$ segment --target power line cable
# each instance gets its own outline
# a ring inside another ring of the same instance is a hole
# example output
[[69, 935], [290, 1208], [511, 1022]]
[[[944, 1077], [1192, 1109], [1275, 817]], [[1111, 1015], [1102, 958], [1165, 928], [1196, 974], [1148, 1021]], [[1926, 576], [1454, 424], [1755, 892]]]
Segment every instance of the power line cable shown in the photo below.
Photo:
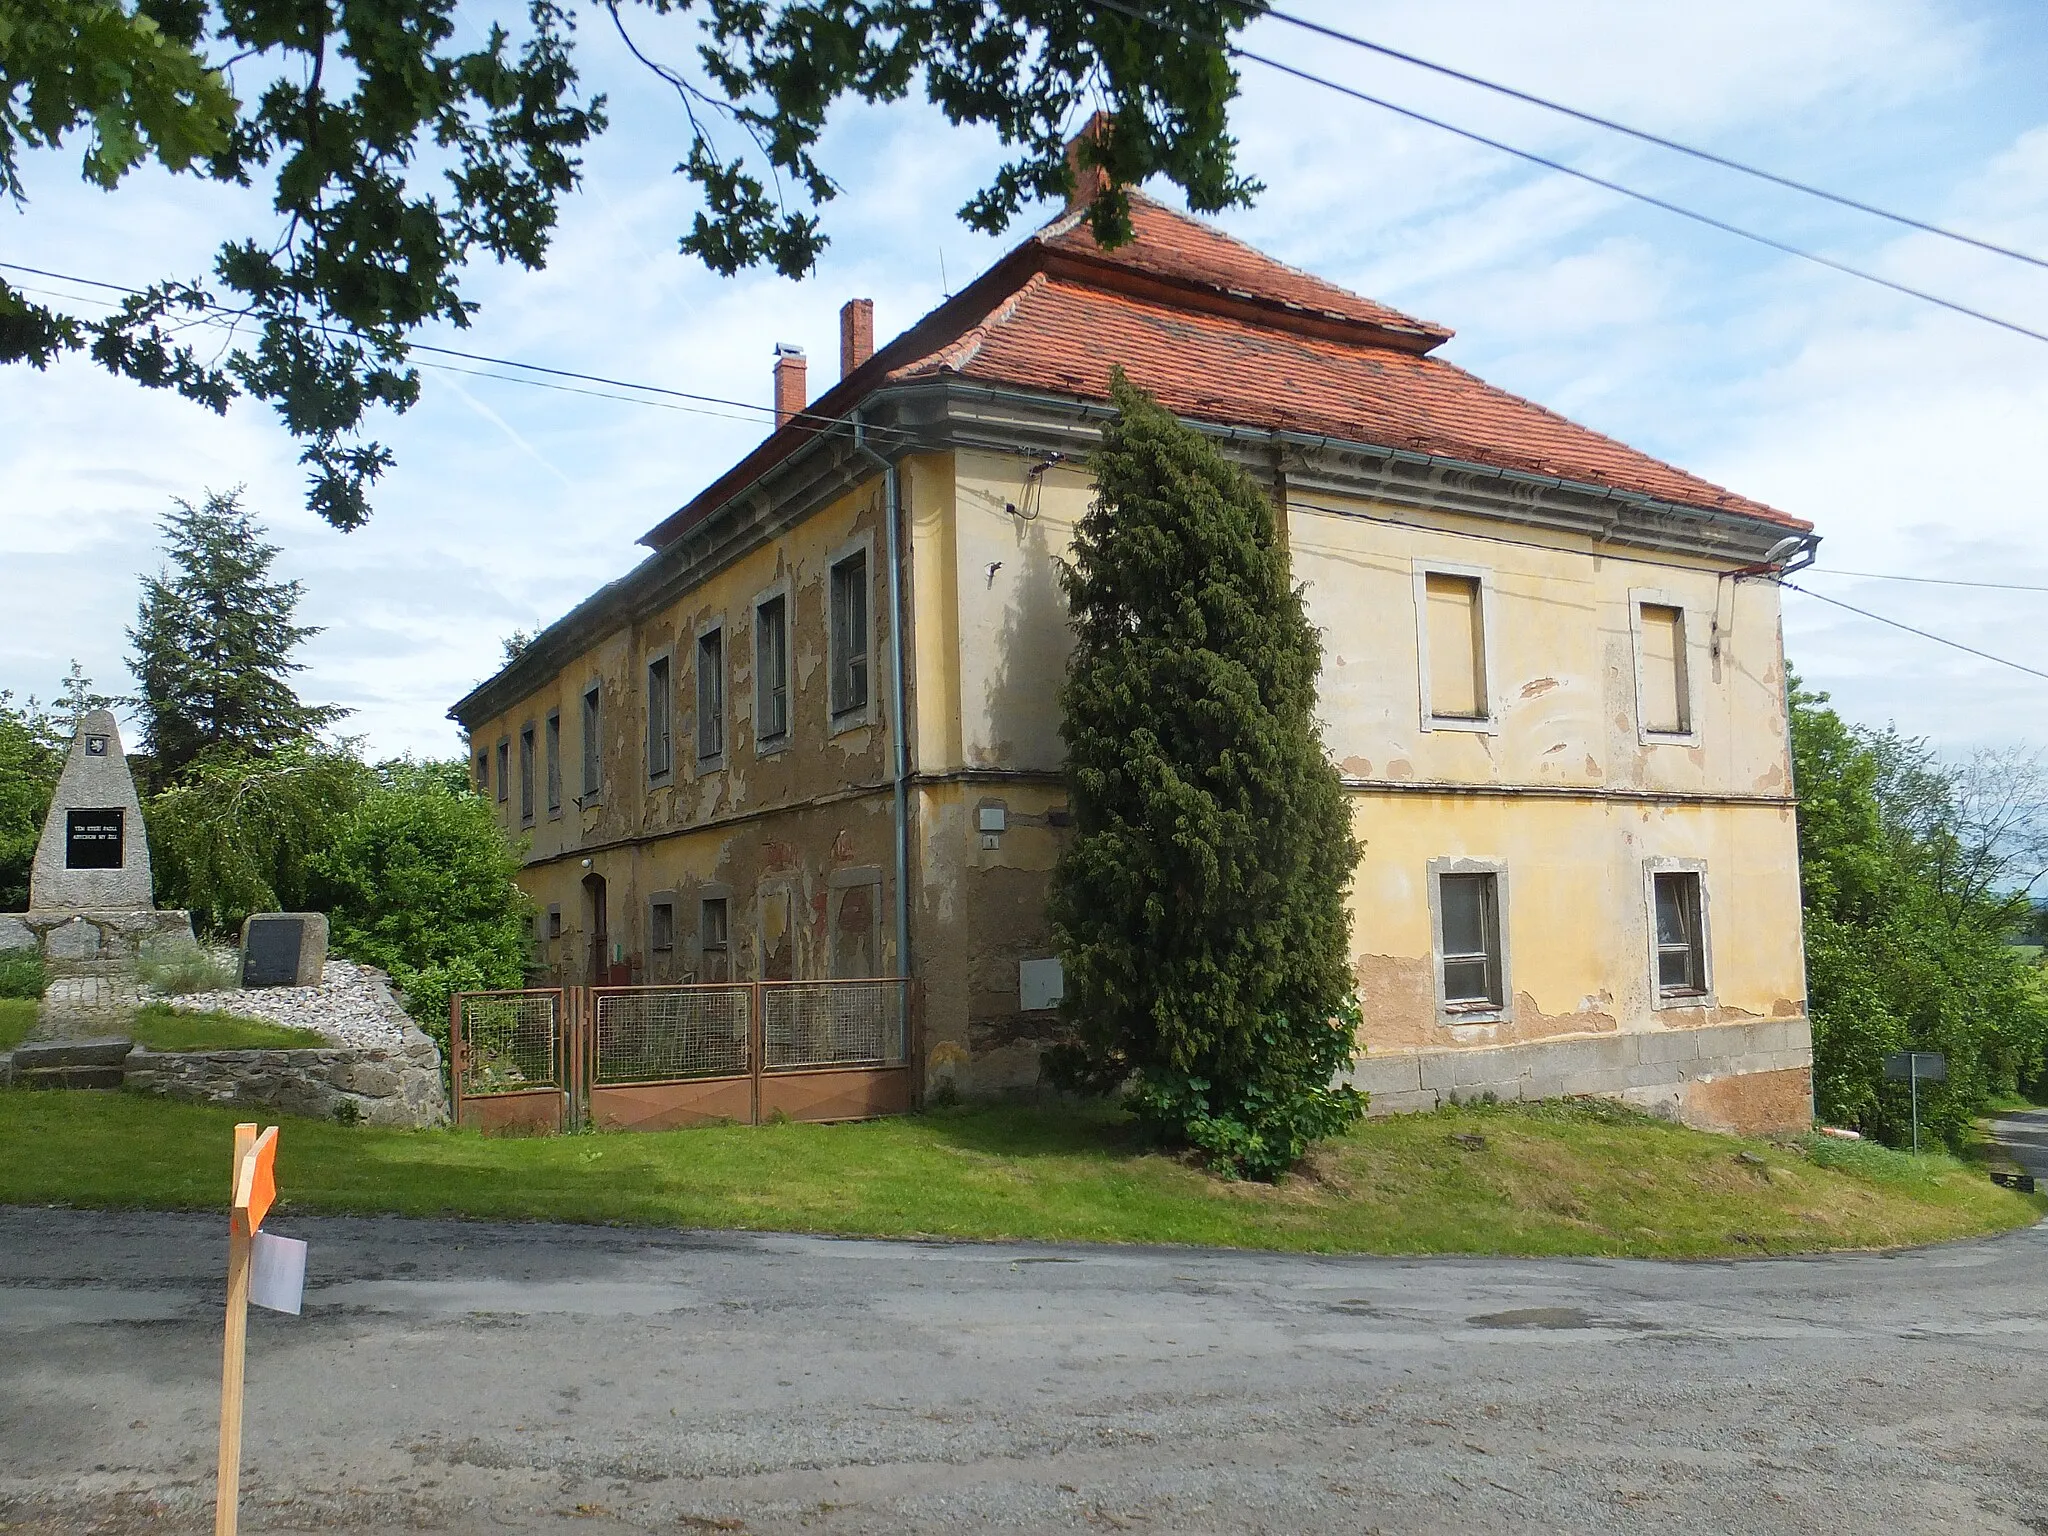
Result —
[[[728, 411], [698, 410], [692, 413], [728, 419], [751, 420], [776, 414], [775, 407], [543, 365], [418, 342], [406, 342], [409, 350], [577, 381], [633, 390], [703, 405], [721, 406], [756, 413], [754, 417], [732, 417]], [[144, 291], [121, 284], [0, 260], [0, 268], [137, 296]], [[863, 429], [873, 434], [898, 440], [898, 446], [919, 445], [924, 439], [907, 430], [863, 422]], [[791, 416], [821, 426], [852, 425], [852, 418], [799, 410]], [[243, 312], [207, 300], [202, 307], [223, 316], [240, 316]], [[542, 385], [542, 380], [510, 378], [501, 375], [475, 374], [479, 377], [496, 377], [506, 382]], [[615, 395], [602, 397], [646, 404], [665, 403]], [[445, 368], [449, 366], [422, 360], [422, 366]], [[595, 391], [565, 390], [595, 395]], [[673, 409], [688, 410], [688, 406], [669, 406]]]
[[1818, 575], [1833, 575], [1901, 582], [1996, 590], [2028, 592], [2048, 592], [2048, 585], [2021, 584], [1869, 572], [1827, 567], [1812, 567], [1810, 573]]
[[2048, 672], [1979, 649], [1810, 590], [1790, 581], [1780, 579], [1779, 585], [1820, 601], [1937, 643], [2043, 679], [2048, 681]]
[[1196, 33], [1184, 24], [1165, 21], [1121, 0], [1097, 0], [1098, 4], [1145, 23], [1205, 40], [1231, 54], [1512, 156], [1793, 257], [1799, 258], [2046, 344], [2048, 334], [1789, 243], [1491, 137], [1237, 45], [1226, 38]]
[[1906, 227], [2045, 269], [2047, 259], [1909, 216], [1807, 183], [1483, 77], [1287, 12], [1272, 10], [1263, 13], [1289, 25], [1644, 142]]

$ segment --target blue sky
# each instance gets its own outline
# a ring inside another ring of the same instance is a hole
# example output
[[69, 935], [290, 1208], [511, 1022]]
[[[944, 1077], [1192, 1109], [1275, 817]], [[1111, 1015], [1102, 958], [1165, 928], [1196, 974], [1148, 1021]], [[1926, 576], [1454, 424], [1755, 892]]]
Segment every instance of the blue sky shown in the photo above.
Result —
[[[1278, 257], [1459, 331], [1442, 354], [1502, 386], [1819, 525], [1826, 568], [2048, 585], [2048, 507], [2036, 464], [2048, 442], [2048, 347], [1745, 244], [1249, 64], [1236, 122], [1246, 168], [1269, 184], [1257, 206], [1218, 221]], [[304, 513], [295, 450], [265, 409], [242, 406], [224, 420], [69, 362], [45, 375], [0, 370], [0, 688], [47, 695], [74, 656], [108, 690], [126, 686], [124, 636], [169, 498], [243, 483], [306, 592], [305, 697], [348, 705], [373, 751], [454, 752], [446, 706], [495, 666], [502, 635], [548, 622], [636, 559], [635, 538], [759, 441], [763, 423], [570, 394], [428, 368], [422, 404], [378, 429], [399, 455], [368, 529], [343, 537]], [[2032, 3], [1970, 8], [1908, 0], [1734, 0], [1717, 6], [1301, 3], [1300, 10], [1421, 54], [2028, 251], [2048, 249], [2048, 12]], [[582, 32], [585, 79], [612, 95], [613, 130], [589, 156], [586, 189], [567, 206], [548, 271], [478, 270], [470, 286], [484, 313], [452, 346], [767, 405], [774, 343], [807, 346], [817, 389], [836, 372], [836, 308], [855, 294], [876, 300], [878, 337], [903, 329], [1053, 210], [1034, 210], [1003, 240], [973, 235], [954, 213], [1000, 160], [993, 137], [952, 129], [921, 103], [839, 113], [824, 158], [846, 191], [825, 213], [834, 242], [813, 279], [715, 278], [674, 250], [695, 206], [680, 178], [677, 110], [605, 29]], [[1907, 233], [1264, 22], [1248, 45], [1571, 163], [2048, 331], [2048, 272]], [[1853, 716], [1929, 735], [1946, 750], [2042, 736], [2048, 684], [1788, 593], [1785, 626], [1793, 665]], [[72, 151], [28, 158], [28, 210], [0, 209], [0, 258], [124, 283], [203, 272], [218, 239], [268, 225], [251, 194], [145, 174], [111, 197], [80, 187]], [[2048, 671], [2041, 595], [1813, 574], [1812, 589]], [[650, 51], [683, 58], [688, 29], [642, 16], [635, 29]]]

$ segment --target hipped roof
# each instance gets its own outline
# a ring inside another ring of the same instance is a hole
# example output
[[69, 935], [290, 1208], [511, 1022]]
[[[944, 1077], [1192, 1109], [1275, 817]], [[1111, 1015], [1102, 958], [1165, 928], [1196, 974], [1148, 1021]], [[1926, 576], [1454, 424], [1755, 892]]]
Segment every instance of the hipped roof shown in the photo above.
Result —
[[1537, 475], [1804, 530], [1812, 525], [1686, 472], [1504, 390], [1430, 354], [1453, 333], [1283, 264], [1209, 226], [1133, 191], [1130, 195], [1135, 238], [1112, 251], [1101, 248], [1078, 210], [1055, 219], [821, 396], [711, 486], [643, 537], [642, 543], [661, 549], [879, 389], [948, 377], [1093, 402], [1106, 401], [1115, 366], [1180, 416], [1214, 424], [1308, 434]]

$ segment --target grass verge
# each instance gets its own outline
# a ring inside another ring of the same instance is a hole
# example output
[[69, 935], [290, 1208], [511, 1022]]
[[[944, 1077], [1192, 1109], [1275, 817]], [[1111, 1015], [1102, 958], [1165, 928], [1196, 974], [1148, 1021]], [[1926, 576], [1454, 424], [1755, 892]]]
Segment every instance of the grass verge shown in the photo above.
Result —
[[164, 1004], [149, 1004], [139, 1009], [131, 1032], [137, 1044], [155, 1051], [190, 1051], [243, 1049], [287, 1049], [325, 1046], [331, 1043], [317, 1031], [285, 1027], [261, 1020], [215, 1011], [178, 1011]]
[[10, 1050], [27, 1038], [36, 1021], [38, 1006], [37, 1000], [0, 998], [0, 1051]]
[[[1472, 1108], [1376, 1121], [1314, 1152], [1305, 1171], [1271, 1186], [1228, 1183], [1136, 1145], [1117, 1115], [1014, 1107], [962, 1109], [844, 1126], [717, 1127], [675, 1132], [502, 1140], [459, 1131], [399, 1132], [287, 1119], [277, 1170], [284, 1211], [557, 1220], [865, 1235], [1193, 1244], [1319, 1252], [1701, 1257], [1898, 1246], [1982, 1235], [2038, 1220], [2048, 1201], [2000, 1189], [1953, 1159], [1773, 1146], [1689, 1131], [1608, 1105]], [[217, 1209], [235, 1112], [124, 1095], [0, 1093], [0, 1203]]]

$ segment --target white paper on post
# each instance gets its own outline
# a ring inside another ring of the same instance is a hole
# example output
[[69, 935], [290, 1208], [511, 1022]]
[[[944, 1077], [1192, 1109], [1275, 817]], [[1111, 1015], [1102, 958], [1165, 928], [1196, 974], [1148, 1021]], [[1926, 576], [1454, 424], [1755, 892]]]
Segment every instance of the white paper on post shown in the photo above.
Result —
[[252, 1241], [249, 1300], [258, 1306], [293, 1315], [301, 1313], [308, 1243], [258, 1230]]

